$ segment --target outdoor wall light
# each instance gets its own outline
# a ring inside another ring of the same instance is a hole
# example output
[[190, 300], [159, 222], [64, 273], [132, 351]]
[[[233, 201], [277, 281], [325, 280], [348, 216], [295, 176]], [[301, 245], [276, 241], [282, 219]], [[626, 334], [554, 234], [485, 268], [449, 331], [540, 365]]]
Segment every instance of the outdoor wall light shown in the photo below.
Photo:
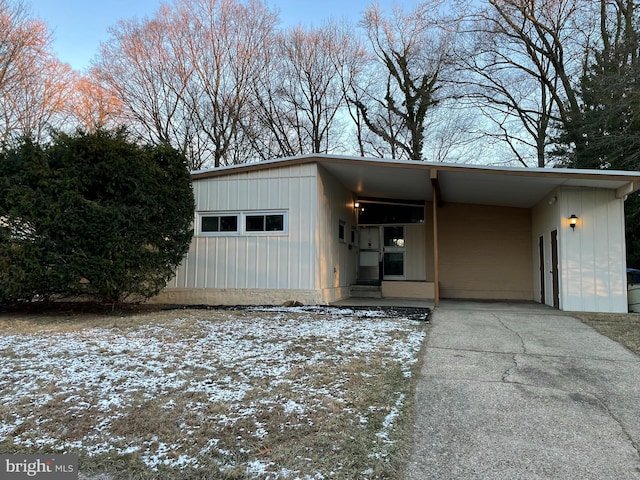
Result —
[[575, 229], [578, 219], [578, 217], [574, 214], [572, 214], [569, 218], [569, 224], [572, 230], [576, 230]]
[[360, 204], [357, 200], [354, 204], [354, 208], [357, 209], [359, 208]]

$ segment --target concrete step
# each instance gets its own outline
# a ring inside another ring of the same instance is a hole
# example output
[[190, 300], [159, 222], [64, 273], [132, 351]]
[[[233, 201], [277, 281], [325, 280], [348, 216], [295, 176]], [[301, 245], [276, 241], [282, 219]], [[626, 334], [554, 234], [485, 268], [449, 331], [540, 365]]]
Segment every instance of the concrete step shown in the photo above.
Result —
[[360, 298], [382, 298], [381, 287], [373, 285], [351, 285], [350, 288], [350, 296]]

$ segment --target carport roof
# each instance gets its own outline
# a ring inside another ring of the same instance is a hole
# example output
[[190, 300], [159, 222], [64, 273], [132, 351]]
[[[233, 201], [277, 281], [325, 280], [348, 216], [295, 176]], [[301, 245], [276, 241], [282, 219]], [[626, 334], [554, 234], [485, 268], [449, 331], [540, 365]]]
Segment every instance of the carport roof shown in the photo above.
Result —
[[478, 204], [532, 208], [558, 187], [582, 187], [611, 189], [616, 191], [616, 196], [621, 198], [637, 190], [640, 182], [640, 172], [602, 170], [519, 168], [513, 168], [424, 162], [420, 161], [390, 160], [328, 155], [305, 155], [194, 172], [191, 177], [195, 180], [218, 177], [246, 172], [297, 165], [317, 163], [349, 189], [361, 197], [372, 197], [405, 200], [432, 200], [434, 187], [443, 202]]

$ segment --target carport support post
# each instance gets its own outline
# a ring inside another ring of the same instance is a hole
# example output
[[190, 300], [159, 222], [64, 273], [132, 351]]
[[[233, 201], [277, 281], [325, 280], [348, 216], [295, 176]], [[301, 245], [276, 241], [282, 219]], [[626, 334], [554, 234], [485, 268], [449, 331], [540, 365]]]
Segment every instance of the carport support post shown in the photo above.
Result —
[[442, 202], [438, 180], [437, 169], [430, 169], [430, 175], [432, 186], [432, 197], [433, 219], [433, 244], [434, 252], [433, 250], [434, 268], [434, 307], [439, 307], [439, 265], [438, 242], [438, 233], [437, 210], [440, 203]]

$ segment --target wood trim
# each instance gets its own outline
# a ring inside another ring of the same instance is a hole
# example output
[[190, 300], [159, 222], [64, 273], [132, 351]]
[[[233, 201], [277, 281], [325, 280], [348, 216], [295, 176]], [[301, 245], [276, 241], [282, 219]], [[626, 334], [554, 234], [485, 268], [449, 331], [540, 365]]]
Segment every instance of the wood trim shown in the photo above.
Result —
[[438, 225], [437, 212], [438, 208], [436, 191], [434, 187], [433, 192], [433, 198], [432, 202], [433, 210], [433, 246], [434, 250], [433, 254], [434, 270], [434, 307], [438, 307], [440, 302], [439, 273], [439, 261], [438, 238]]
[[323, 164], [337, 163], [368, 166], [379, 166], [394, 167], [406, 169], [433, 170], [445, 172], [458, 172], [512, 176], [585, 180], [626, 180], [633, 184], [633, 188], [637, 189], [639, 172], [631, 172], [627, 174], [620, 172], [613, 174], [602, 171], [590, 171], [574, 169], [508, 168], [481, 166], [435, 164], [419, 161], [379, 159], [318, 154], [307, 155], [277, 159], [224, 167], [192, 173], [192, 180], [202, 179], [279, 167], [314, 163]]
[[638, 190], [638, 181], [634, 180], [623, 186], [616, 189], [615, 193], [615, 197], [619, 199], [633, 193]]
[[438, 178], [438, 170], [433, 167], [430, 171], [430, 178], [433, 189], [434, 201], [437, 205], [437, 207], [442, 207], [443, 203], [440, 186]]

